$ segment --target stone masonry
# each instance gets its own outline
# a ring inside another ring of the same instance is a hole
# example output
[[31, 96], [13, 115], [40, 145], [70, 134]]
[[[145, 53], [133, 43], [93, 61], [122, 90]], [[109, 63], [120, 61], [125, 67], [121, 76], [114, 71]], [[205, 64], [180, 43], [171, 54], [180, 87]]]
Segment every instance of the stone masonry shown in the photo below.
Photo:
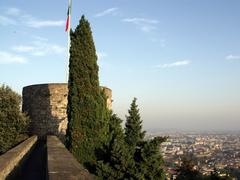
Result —
[[113, 102], [112, 97], [112, 90], [106, 87], [101, 87], [101, 88], [103, 92], [107, 98], [107, 103], [106, 101], [107, 107], [107, 108], [111, 110], [112, 108], [112, 100]]
[[[30, 132], [37, 135], [41, 136], [50, 135], [55, 135], [59, 137], [63, 141], [65, 136], [68, 122], [67, 117], [67, 107], [68, 85], [65, 83], [56, 83], [54, 84], [39, 84], [35, 85], [27, 86], [23, 88], [23, 112], [26, 112], [29, 116], [31, 120], [30, 128]], [[103, 91], [107, 97], [107, 106], [110, 110], [112, 107], [112, 90], [106, 87], [102, 87]]]

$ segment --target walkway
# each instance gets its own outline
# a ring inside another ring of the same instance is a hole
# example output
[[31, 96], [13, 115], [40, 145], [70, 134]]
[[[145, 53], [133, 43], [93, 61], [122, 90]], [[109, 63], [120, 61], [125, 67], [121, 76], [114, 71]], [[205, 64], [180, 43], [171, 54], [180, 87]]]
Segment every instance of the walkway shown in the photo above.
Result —
[[31, 153], [30, 157], [25, 161], [23, 166], [21, 170], [21, 173], [16, 178], [16, 180], [45, 180], [47, 175], [47, 155], [46, 140], [38, 140], [38, 141], [35, 147]]

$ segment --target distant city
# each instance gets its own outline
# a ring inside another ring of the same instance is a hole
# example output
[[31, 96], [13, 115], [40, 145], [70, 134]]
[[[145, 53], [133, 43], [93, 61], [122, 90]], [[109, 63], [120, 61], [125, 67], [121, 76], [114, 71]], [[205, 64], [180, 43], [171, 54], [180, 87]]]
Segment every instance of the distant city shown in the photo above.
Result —
[[169, 179], [174, 179], [177, 172], [177, 168], [180, 166], [182, 158], [185, 157], [191, 158], [195, 165], [195, 168], [199, 170], [203, 175], [209, 175], [215, 171], [221, 176], [229, 175], [236, 179], [240, 179], [240, 132], [234, 131], [236, 132], [216, 132], [212, 133], [206, 132], [172, 132], [168, 133], [164, 132], [160, 132], [148, 133], [147, 138], [152, 138], [156, 136], [167, 136], [168, 140], [162, 144], [161, 149], [160, 147], [165, 163], [165, 168]]

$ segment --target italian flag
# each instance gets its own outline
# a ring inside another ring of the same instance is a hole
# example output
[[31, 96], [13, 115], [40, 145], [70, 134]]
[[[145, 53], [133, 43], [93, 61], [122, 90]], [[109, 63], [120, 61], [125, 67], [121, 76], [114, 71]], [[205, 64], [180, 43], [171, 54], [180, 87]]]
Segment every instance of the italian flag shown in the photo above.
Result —
[[67, 17], [66, 25], [65, 30], [66, 32], [69, 31], [70, 27], [70, 23], [71, 11], [71, 0], [69, 0], [68, 8]]

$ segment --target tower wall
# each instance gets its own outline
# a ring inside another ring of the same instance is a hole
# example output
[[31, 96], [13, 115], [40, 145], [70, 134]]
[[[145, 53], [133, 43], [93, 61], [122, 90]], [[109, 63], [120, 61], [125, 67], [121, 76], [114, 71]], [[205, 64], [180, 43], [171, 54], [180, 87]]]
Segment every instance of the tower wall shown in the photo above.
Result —
[[[27, 113], [31, 119], [30, 128], [30, 132], [37, 135], [42, 136], [51, 134], [52, 135], [57, 135], [63, 141], [66, 133], [67, 125], [68, 122], [67, 117], [67, 103], [68, 89], [68, 85], [64, 83], [61, 84], [39, 84], [35, 85], [27, 86], [23, 88], [23, 111]], [[110, 110], [112, 107], [112, 93], [111, 89], [104, 87], [101, 88], [107, 97], [107, 106]]]
[[106, 87], [101, 87], [101, 88], [107, 99], [106, 105], [107, 103], [107, 108], [111, 110], [112, 108], [112, 90]]

